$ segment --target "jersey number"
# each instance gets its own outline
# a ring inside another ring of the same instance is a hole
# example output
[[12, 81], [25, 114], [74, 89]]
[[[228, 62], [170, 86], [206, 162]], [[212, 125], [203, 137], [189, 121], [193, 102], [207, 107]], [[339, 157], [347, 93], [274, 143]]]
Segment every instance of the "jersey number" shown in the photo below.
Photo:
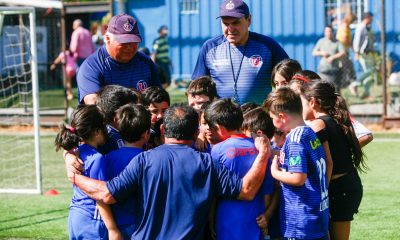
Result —
[[327, 181], [326, 172], [326, 162], [322, 157], [321, 159], [317, 161], [317, 164], [319, 172], [319, 176], [321, 188], [321, 199], [324, 200], [328, 195]]

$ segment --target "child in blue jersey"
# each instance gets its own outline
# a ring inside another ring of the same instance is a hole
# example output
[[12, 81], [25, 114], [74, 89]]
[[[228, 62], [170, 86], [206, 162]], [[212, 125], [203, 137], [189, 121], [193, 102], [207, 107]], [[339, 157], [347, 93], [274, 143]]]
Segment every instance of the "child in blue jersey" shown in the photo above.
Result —
[[128, 104], [134, 104], [138, 102], [140, 93], [135, 90], [129, 89], [128, 88], [116, 85], [109, 85], [102, 88], [97, 94], [96, 105], [100, 108], [104, 115], [108, 136], [106, 143], [99, 147], [98, 151], [102, 153], [102, 154], [106, 154], [114, 150], [121, 148], [124, 144], [119, 131], [115, 118], [116, 111], [122, 106]]
[[[247, 136], [241, 132], [243, 117], [240, 107], [229, 99], [222, 99], [212, 102], [207, 108], [205, 112], [205, 119], [210, 127], [215, 129], [218, 136], [222, 141], [214, 146], [211, 151], [211, 156], [232, 171], [242, 177], [248, 172], [257, 156], [258, 152], [255, 147], [253, 138]], [[259, 240], [264, 238], [256, 220], [265, 210], [264, 203], [264, 196], [272, 193], [273, 184], [266, 177], [264, 182], [256, 196], [253, 200], [248, 202], [244, 201], [219, 199], [217, 203], [215, 221], [215, 229], [217, 239], [255, 239]]]
[[281, 220], [281, 230], [285, 239], [328, 239], [328, 223], [329, 219], [328, 196], [328, 189], [326, 167], [326, 157], [321, 143], [314, 131], [309, 127], [305, 125], [302, 115], [302, 103], [300, 98], [294, 91], [287, 87], [282, 87], [269, 95], [264, 104], [270, 115], [276, 128], [284, 132], [288, 132], [279, 159], [279, 166], [278, 163], [278, 156], [274, 157], [271, 168], [272, 177], [281, 182], [281, 202], [280, 206]]
[[[267, 112], [263, 111], [261, 107], [257, 107], [252, 109], [249, 105], [242, 105], [241, 108], [242, 110], [246, 106], [246, 112], [243, 116], [244, 120], [242, 124], [242, 131], [247, 137], [251, 137], [251, 134], [262, 134], [266, 135], [268, 139], [271, 139], [274, 135], [275, 128], [270, 117]], [[267, 166], [265, 178], [269, 191], [264, 196], [264, 204], [265, 208], [264, 213], [260, 214], [256, 219], [258, 225], [263, 233], [264, 237], [271, 237], [268, 228], [271, 218], [278, 207], [279, 199], [273, 201], [272, 195], [275, 191], [274, 187], [276, 183], [275, 179], [272, 178], [271, 171], [271, 161], [269, 161]]]
[[[68, 151], [78, 147], [80, 159], [84, 162], [84, 170], [82, 174], [91, 178], [102, 180], [107, 180], [105, 172], [106, 168], [104, 158], [97, 150], [97, 147], [104, 144], [107, 132], [103, 123], [104, 121], [103, 115], [95, 105], [84, 105], [79, 107], [72, 113], [71, 126], [62, 125], [59, 132], [56, 137], [55, 142], [57, 151], [62, 148]], [[97, 202], [89, 197], [74, 185], [74, 194], [70, 206], [70, 210], [68, 224], [70, 239], [107, 239], [107, 230], [109, 239], [120, 239], [121, 234], [116, 225], [109, 206], [101, 202]]]
[[151, 115], [151, 127], [150, 138], [148, 143], [145, 149], [151, 149], [163, 144], [163, 137], [161, 134], [160, 127], [163, 122], [163, 118], [166, 110], [170, 107], [170, 97], [167, 91], [160, 87], [150, 87], [145, 90], [143, 94], [144, 100], [144, 106], [150, 111]]
[[[106, 174], [107, 179], [109, 180], [117, 176], [130, 162], [134, 157], [143, 151], [143, 147], [148, 140], [150, 135], [150, 114], [142, 105], [127, 104], [118, 109], [116, 113], [116, 120], [119, 131], [120, 129], [121, 136], [124, 141], [124, 146], [117, 150], [115, 150], [106, 155], [105, 160], [107, 169]], [[131, 196], [125, 201], [116, 203], [112, 205], [112, 212], [118, 228], [122, 233], [125, 239], [130, 239], [138, 224], [137, 220], [137, 211], [135, 214], [135, 208], [138, 209], [138, 204], [135, 204], [135, 198]]]

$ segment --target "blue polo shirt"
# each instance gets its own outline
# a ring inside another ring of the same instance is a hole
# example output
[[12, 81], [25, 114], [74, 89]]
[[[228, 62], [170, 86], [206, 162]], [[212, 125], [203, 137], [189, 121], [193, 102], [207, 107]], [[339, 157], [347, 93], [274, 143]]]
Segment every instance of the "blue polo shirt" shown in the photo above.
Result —
[[158, 76], [158, 71], [156, 66], [148, 56], [140, 52], [136, 53], [132, 60], [127, 63], [120, 63], [111, 58], [107, 51], [105, 46], [103, 46], [85, 60], [78, 70], [77, 79], [79, 102], [82, 102], [85, 95], [96, 93], [101, 87], [113, 84], [136, 89], [141, 92], [150, 86], [161, 86]]
[[121, 173], [121, 174], [107, 183], [107, 187], [117, 201], [121, 201], [132, 193], [137, 194], [140, 205], [138, 215], [140, 222], [131, 239], [202, 239], [205, 225], [208, 218], [212, 202], [215, 197], [228, 198], [237, 198], [241, 190], [242, 180], [228, 169], [216, 161], [212, 161], [209, 154], [198, 152], [186, 145], [170, 144], [165, 144], [136, 156]]
[[[144, 150], [140, 148], [126, 147], [122, 147], [119, 149], [111, 152], [105, 156], [106, 170], [106, 176], [108, 180], [109, 180], [115, 177], [124, 170], [127, 165], [131, 162], [134, 157]], [[137, 207], [135, 203], [135, 198], [133, 195], [126, 200], [112, 205], [111, 206], [113, 215], [116, 223], [118, 227], [122, 226], [131, 225], [136, 225], [135, 208]]]
[[[219, 200], [217, 204], [216, 215], [216, 229], [217, 239], [224, 240], [242, 239], [251, 240], [259, 240], [263, 239], [263, 235], [255, 219], [265, 211], [264, 196], [272, 194], [274, 187], [274, 181], [271, 175], [266, 173], [263, 184], [253, 200], [251, 201], [229, 200]], [[257, 156], [258, 152], [254, 144], [254, 140], [242, 134], [233, 135], [228, 139], [213, 146], [211, 153], [213, 158], [219, 161], [232, 171], [236, 173], [240, 177], [244, 177], [251, 167]]]
[[280, 163], [282, 171], [294, 173], [307, 173], [307, 178], [305, 184], [298, 187], [281, 183], [282, 188], [280, 206], [281, 220], [281, 229], [284, 237], [288, 238], [305, 239], [315, 239], [327, 236], [328, 232], [329, 211], [328, 206], [328, 190], [326, 170], [326, 157], [322, 145], [313, 130], [307, 126], [299, 126], [291, 131], [287, 136], [281, 152]]
[[230, 98], [234, 97], [234, 86], [233, 71], [236, 78], [238, 74], [237, 87], [240, 104], [251, 102], [262, 104], [266, 97], [272, 91], [271, 80], [271, 73], [274, 66], [282, 60], [288, 58], [288, 56], [281, 46], [276, 41], [269, 37], [253, 32], [249, 32], [249, 39], [246, 45], [237, 47], [231, 46], [223, 35], [216, 37], [205, 42], [200, 51], [195, 69], [192, 75], [193, 80], [202, 76], [211, 76], [216, 83], [218, 95], [222, 98]]

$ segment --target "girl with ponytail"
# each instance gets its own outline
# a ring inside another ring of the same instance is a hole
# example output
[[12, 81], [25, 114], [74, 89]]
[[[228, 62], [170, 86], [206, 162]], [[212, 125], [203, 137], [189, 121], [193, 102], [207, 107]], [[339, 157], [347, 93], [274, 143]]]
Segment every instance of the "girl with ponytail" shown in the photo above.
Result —
[[[104, 144], [106, 139], [107, 133], [104, 123], [104, 117], [95, 105], [81, 105], [73, 112], [70, 126], [63, 124], [60, 126], [60, 130], [56, 137], [55, 142], [56, 150], [64, 149], [68, 151], [77, 150], [79, 157], [84, 163], [84, 170], [82, 174], [91, 178], [106, 181], [105, 161], [103, 156], [96, 150], [98, 146]], [[70, 206], [68, 225], [70, 239], [107, 239], [107, 234], [110, 239], [122, 239], [122, 235], [117, 228], [109, 206], [101, 202], [97, 202], [89, 197], [74, 185], [74, 194]]]
[[353, 215], [358, 212], [358, 208], [361, 202], [363, 190], [358, 171], [364, 172], [367, 168], [365, 162], [364, 156], [352, 125], [350, 114], [345, 101], [339, 94], [335, 92], [335, 86], [327, 81], [321, 80], [319, 81], [312, 81], [301, 86], [300, 92], [303, 108], [303, 116], [305, 120], [312, 120], [311, 124], [316, 131], [321, 143], [328, 142], [330, 154], [333, 162], [333, 168], [329, 187], [330, 217], [330, 236], [332, 240], [341, 239], [349, 239], [350, 231], [350, 224], [353, 219]]

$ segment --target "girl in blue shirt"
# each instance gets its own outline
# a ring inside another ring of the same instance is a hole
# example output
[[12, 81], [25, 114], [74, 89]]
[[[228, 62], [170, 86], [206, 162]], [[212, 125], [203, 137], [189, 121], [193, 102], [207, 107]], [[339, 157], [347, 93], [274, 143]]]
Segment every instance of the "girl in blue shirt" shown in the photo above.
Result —
[[[71, 126], [62, 125], [59, 132], [56, 137], [55, 142], [57, 151], [62, 148], [68, 151], [77, 150], [79, 153], [79, 157], [84, 163], [84, 170], [83, 175], [100, 180], [106, 180], [104, 157], [96, 150], [98, 146], [104, 144], [107, 134], [103, 116], [95, 105], [84, 105], [79, 107], [72, 113]], [[122, 239], [121, 233], [116, 226], [109, 206], [100, 202], [96, 202], [75, 186], [73, 186], [74, 190], [74, 194], [70, 206], [70, 210], [68, 224], [70, 239], [108, 239]]]

